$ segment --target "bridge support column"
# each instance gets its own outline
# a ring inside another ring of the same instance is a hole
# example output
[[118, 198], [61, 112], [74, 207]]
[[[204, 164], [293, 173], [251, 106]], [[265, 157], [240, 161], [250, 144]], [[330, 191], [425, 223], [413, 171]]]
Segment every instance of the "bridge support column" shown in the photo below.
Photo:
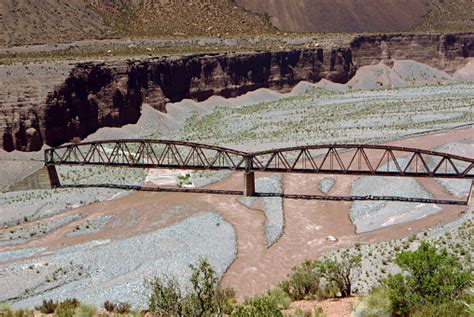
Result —
[[244, 196], [250, 197], [248, 196], [254, 196], [255, 192], [255, 176], [254, 172], [244, 172]]
[[61, 185], [57, 171], [55, 167], [55, 165], [47, 165], [47, 169], [49, 177], [50, 183], [52, 189], [61, 187]]
[[467, 205], [469, 206], [473, 206], [474, 204], [474, 181], [472, 181], [471, 184], [470, 192], [469, 192], [467, 201]]

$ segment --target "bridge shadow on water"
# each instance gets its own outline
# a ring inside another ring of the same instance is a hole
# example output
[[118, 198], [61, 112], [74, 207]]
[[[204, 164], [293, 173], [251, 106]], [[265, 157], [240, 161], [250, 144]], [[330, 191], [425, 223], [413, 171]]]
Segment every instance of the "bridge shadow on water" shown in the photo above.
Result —
[[[315, 195], [307, 195], [280, 193], [268, 193], [256, 192], [252, 197], [279, 197], [285, 199], [308, 200], [341, 201], [387, 201], [406, 202], [431, 204], [450, 205], [468, 205], [468, 200], [445, 200], [420, 198], [416, 198], [393, 196], [374, 196], [370, 195], [366, 196], [337, 196]], [[61, 184], [60, 188], [104, 188], [119, 189], [133, 191], [160, 192], [192, 193], [207, 194], [225, 195], [244, 196], [244, 191], [221, 190], [198, 188], [183, 188], [161, 187], [153, 187], [133, 185], [103, 184]]]

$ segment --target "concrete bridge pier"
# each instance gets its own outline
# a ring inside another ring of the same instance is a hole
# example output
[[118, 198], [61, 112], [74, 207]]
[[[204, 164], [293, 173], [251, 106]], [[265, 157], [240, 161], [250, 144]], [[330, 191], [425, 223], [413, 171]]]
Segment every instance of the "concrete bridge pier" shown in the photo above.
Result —
[[47, 165], [47, 169], [49, 177], [50, 183], [52, 189], [61, 187], [61, 185], [57, 171], [55, 165]]
[[244, 196], [251, 197], [249, 196], [254, 196], [255, 192], [255, 176], [254, 172], [244, 172]]

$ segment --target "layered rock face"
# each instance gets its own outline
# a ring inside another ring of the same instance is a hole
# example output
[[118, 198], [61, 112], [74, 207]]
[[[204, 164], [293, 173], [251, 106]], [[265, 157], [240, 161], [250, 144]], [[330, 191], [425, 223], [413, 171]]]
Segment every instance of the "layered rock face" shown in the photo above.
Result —
[[136, 122], [140, 116], [141, 105], [144, 101], [160, 111], [166, 111], [165, 105], [169, 102], [176, 102], [187, 98], [202, 101], [213, 95], [218, 95], [229, 98], [263, 87], [283, 91], [288, 91], [303, 79], [314, 83], [324, 78], [336, 82], [345, 83], [356, 73], [349, 48], [326, 50], [320, 49], [308, 49], [277, 52], [258, 52], [234, 54], [199, 55], [179, 57], [159, 58], [103, 64], [84, 63], [76, 66], [62, 85], [49, 94], [45, 103], [29, 109], [28, 115], [17, 116], [18, 111], [3, 118], [5, 124], [2, 132], [2, 147], [8, 151], [16, 150], [27, 151], [39, 150], [44, 142], [52, 147], [77, 138], [81, 139], [103, 127], [116, 127]]
[[166, 112], [166, 103], [190, 99], [202, 101], [214, 95], [230, 98], [260, 88], [267, 88], [284, 92], [290, 91], [299, 81], [317, 82], [323, 78], [334, 82], [345, 83], [353, 77], [358, 67], [382, 62], [389, 63], [397, 59], [411, 59], [450, 72], [466, 64], [468, 57], [474, 57], [474, 33], [447, 35], [414, 35], [366, 36], [356, 37], [347, 48], [329, 49], [304, 49], [276, 52], [259, 52], [156, 58], [134, 61], [123, 61], [112, 63], [83, 63], [75, 66], [61, 85], [48, 93], [46, 100], [26, 105], [19, 104], [6, 107], [0, 103], [0, 147], [6, 150], [35, 151], [40, 149], [44, 143], [53, 147], [75, 139], [82, 139], [102, 127], [117, 127], [136, 122], [140, 116], [142, 102], [146, 102], [158, 110]]
[[43, 138], [41, 130], [44, 125], [43, 118], [43, 110], [49, 92], [54, 91], [55, 87], [61, 85], [69, 75], [74, 66], [64, 62], [58, 62], [54, 64], [45, 64], [41, 63], [27, 64], [0, 65], [0, 148], [10, 151], [16, 149], [24, 151], [34, 151], [40, 149], [43, 144]]
[[44, 143], [51, 145], [57, 145], [76, 138], [84, 138], [101, 127], [118, 127], [130, 123], [135, 123], [140, 116], [141, 105], [143, 100], [141, 81], [133, 64], [125, 62], [118, 65], [95, 64], [89, 63], [81, 64], [73, 69], [64, 84], [48, 95], [45, 105], [39, 109], [41, 116], [41, 133]]
[[353, 39], [350, 45], [353, 57], [354, 64], [358, 67], [367, 65], [376, 64], [382, 61], [390, 63], [394, 60], [413, 60], [447, 72], [452, 73], [466, 64], [466, 59], [474, 56], [474, 33], [460, 33], [458, 34], [436, 35], [408, 35], [404, 34], [396, 35], [360, 36]]

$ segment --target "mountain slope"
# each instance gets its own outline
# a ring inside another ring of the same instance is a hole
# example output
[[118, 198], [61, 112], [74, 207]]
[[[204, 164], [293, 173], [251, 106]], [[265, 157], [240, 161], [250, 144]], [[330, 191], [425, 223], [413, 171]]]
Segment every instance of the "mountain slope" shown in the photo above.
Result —
[[256, 14], [237, 6], [230, 0], [115, 0], [89, 0], [92, 7], [103, 16], [107, 24], [111, 25], [118, 35], [125, 36], [178, 36], [201, 35], [224, 35], [257, 34], [264, 32], [270, 32], [274, 30], [267, 18], [260, 14]]
[[40, 0], [0, 0], [0, 46], [9, 46], [33, 44], [68, 42], [76, 40], [118, 37], [153, 36], [163, 37], [178, 36], [191, 36], [200, 35], [205, 36], [258, 34], [271, 32], [275, 30], [266, 17], [260, 14], [253, 13], [238, 6], [232, 0]]
[[270, 15], [275, 26], [285, 31], [308, 32], [391, 32], [406, 31], [415, 29], [422, 31], [432, 30], [437, 31], [465, 31], [474, 30], [474, 0], [468, 0], [297, 0], [236, 0], [237, 3], [254, 12], [266, 13]]
[[109, 29], [103, 22], [99, 14], [87, 7], [83, 0], [4, 0], [0, 0], [0, 46], [9, 46], [30, 44], [37, 43], [49, 43], [69, 42], [75, 40], [80, 40], [90, 38], [99, 38], [104, 36]]

